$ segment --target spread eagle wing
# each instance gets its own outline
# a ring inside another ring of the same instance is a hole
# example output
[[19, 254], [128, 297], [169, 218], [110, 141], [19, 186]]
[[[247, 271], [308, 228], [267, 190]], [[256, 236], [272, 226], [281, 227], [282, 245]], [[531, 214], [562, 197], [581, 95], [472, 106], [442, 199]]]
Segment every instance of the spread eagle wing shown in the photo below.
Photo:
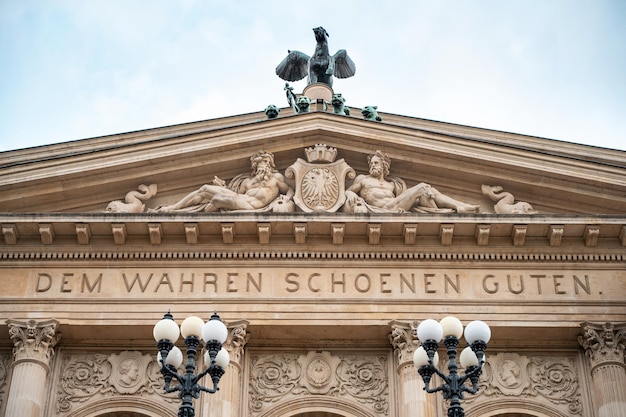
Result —
[[276, 74], [282, 79], [288, 81], [297, 81], [302, 79], [308, 75], [308, 62], [310, 58], [309, 56], [299, 51], [291, 50], [288, 54], [276, 68]]
[[354, 76], [356, 71], [356, 67], [354, 63], [348, 55], [345, 49], [341, 49], [336, 52], [333, 57], [334, 63], [334, 73], [333, 75], [339, 78], [348, 78]]

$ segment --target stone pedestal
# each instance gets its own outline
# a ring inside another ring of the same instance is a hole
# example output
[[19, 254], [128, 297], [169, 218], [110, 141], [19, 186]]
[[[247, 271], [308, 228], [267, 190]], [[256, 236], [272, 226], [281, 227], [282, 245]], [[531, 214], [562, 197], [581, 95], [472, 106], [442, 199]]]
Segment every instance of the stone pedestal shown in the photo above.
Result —
[[201, 416], [205, 417], [240, 417], [239, 404], [243, 395], [242, 390], [242, 373], [244, 346], [250, 337], [246, 330], [248, 322], [244, 320], [227, 323], [230, 331], [229, 336], [224, 346], [228, 351], [230, 356], [230, 363], [225, 373], [220, 381], [218, 393], [212, 394], [205, 394], [205, 401]]
[[10, 337], [14, 344], [13, 357], [13, 370], [6, 410], [6, 416], [37, 417], [42, 416], [46, 397], [46, 382], [48, 373], [50, 369], [50, 360], [54, 352], [54, 347], [60, 338], [60, 334], [55, 332], [58, 325], [57, 320], [37, 321], [33, 320], [23, 321], [9, 319], [7, 323]]
[[398, 391], [399, 417], [413, 417], [417, 416], [430, 417], [435, 417], [435, 410], [431, 400], [428, 396], [424, 389], [424, 384], [413, 363], [413, 354], [419, 343], [416, 338], [416, 327], [412, 324], [395, 321], [391, 323], [392, 331], [389, 338], [394, 350], [398, 375]]
[[584, 350], [589, 362], [592, 377], [594, 402], [598, 417], [626, 417], [626, 375], [626, 365], [624, 361], [626, 338], [626, 323], [615, 324], [611, 323], [598, 324], [586, 322], [582, 324], [583, 330], [583, 335], [579, 337], [579, 341]]

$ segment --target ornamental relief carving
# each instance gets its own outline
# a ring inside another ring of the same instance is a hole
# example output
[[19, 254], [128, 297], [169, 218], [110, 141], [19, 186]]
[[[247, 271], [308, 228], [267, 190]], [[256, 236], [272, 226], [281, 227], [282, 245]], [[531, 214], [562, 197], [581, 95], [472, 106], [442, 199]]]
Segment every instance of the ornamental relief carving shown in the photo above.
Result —
[[56, 413], [67, 413], [84, 404], [104, 398], [122, 395], [158, 396], [165, 402], [174, 404], [177, 399], [175, 395], [170, 394], [166, 395], [163, 390], [163, 381], [156, 362], [151, 356], [138, 351], [124, 351], [117, 354], [67, 354], [63, 356], [57, 389]]
[[249, 415], [259, 415], [278, 403], [289, 400], [295, 397], [302, 398], [324, 395], [344, 399], [369, 408], [376, 414], [389, 415], [389, 382], [387, 372], [387, 354], [366, 354], [362, 355], [324, 352], [309, 352], [305, 354], [286, 353], [278, 354], [252, 354], [249, 387]]
[[485, 402], [504, 397], [514, 397], [523, 401], [524, 398], [532, 398], [555, 407], [568, 415], [582, 415], [582, 394], [574, 357], [525, 356], [513, 353], [499, 353], [494, 355], [488, 355], [483, 375], [479, 382], [479, 392], [475, 395], [467, 395], [464, 401], [468, 404]]

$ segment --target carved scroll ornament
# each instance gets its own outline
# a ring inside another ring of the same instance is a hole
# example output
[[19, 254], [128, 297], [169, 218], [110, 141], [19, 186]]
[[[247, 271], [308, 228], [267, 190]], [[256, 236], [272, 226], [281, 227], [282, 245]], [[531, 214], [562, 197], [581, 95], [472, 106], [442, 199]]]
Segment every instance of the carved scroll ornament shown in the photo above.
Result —
[[334, 355], [328, 352], [310, 352], [302, 355], [287, 353], [279, 354], [253, 355], [251, 365], [249, 391], [250, 395], [249, 410], [250, 415], [258, 415], [267, 410], [272, 405], [295, 398], [303, 399], [323, 395], [350, 401], [369, 407], [375, 414], [389, 415], [389, 392], [386, 356], [366, 354], [362, 355]]
[[490, 401], [504, 397], [513, 397], [518, 400], [531, 399], [549, 404], [560, 410], [567, 415], [582, 415], [582, 397], [579, 379], [574, 358], [570, 357], [525, 356], [513, 353], [500, 353], [488, 356], [484, 372], [479, 384], [480, 388], [476, 396], [467, 396], [464, 401], [469, 404]]
[[159, 368], [152, 356], [136, 351], [124, 351], [117, 354], [106, 355], [102, 354], [81, 354], [65, 355], [63, 359], [59, 384], [58, 383], [56, 409], [59, 414], [71, 411], [75, 406], [93, 401], [99, 401], [103, 398], [119, 395], [155, 395], [170, 403], [175, 403], [177, 399], [173, 394], [165, 394], [162, 389], [163, 383]]

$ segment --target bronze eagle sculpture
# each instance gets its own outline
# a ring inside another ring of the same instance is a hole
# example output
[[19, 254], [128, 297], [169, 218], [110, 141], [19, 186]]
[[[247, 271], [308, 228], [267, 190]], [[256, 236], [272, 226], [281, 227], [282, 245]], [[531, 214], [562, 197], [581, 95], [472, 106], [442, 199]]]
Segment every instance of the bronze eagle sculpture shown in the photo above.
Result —
[[333, 80], [333, 76], [340, 78], [348, 78], [354, 75], [356, 70], [356, 66], [344, 49], [338, 50], [332, 57], [329, 53], [328, 42], [329, 35], [323, 27], [318, 27], [313, 29], [317, 44], [312, 57], [302, 52], [294, 50], [288, 51], [288, 55], [276, 68], [276, 74], [282, 79], [288, 81], [297, 81], [302, 79], [308, 75], [308, 84], [319, 83], [324, 83], [332, 87]]

